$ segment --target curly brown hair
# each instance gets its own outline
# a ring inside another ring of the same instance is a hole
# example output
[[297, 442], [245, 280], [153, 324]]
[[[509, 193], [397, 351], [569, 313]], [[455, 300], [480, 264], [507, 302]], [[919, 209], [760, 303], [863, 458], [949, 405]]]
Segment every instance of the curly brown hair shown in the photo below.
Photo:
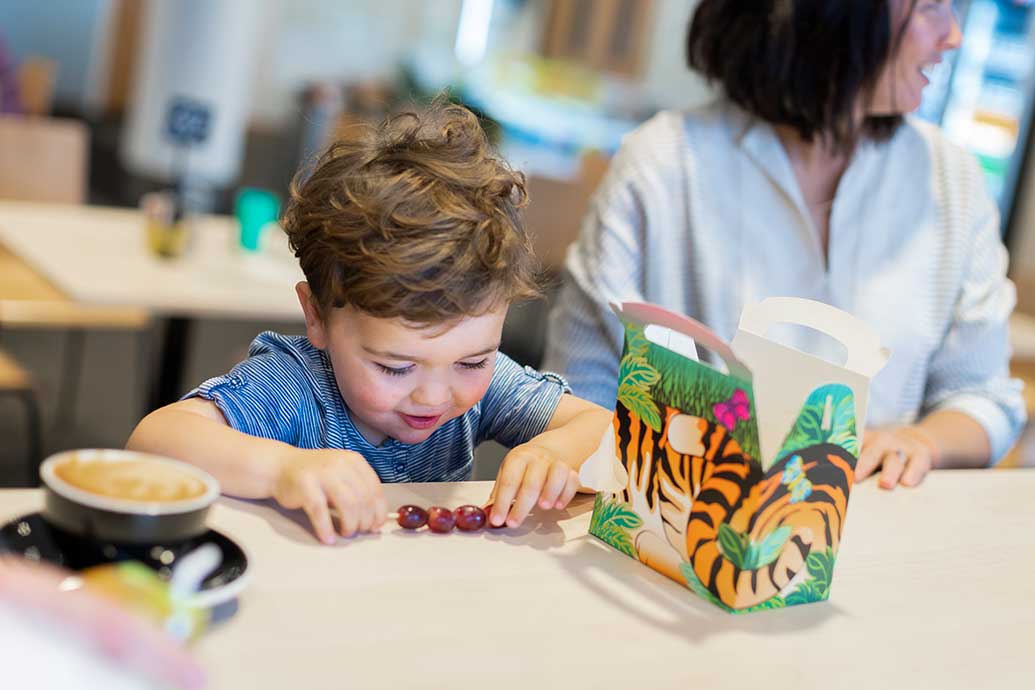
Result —
[[499, 305], [541, 296], [540, 267], [519, 215], [527, 200], [524, 176], [511, 168], [494, 153], [476, 116], [464, 107], [436, 102], [424, 110], [393, 115], [378, 127], [358, 125], [321, 155], [308, 178], [302, 170], [291, 184], [291, 198], [281, 221], [322, 314], [329, 308], [351, 306], [378, 318], [399, 318], [418, 325], [447, 324], [465, 316], [479, 315]]

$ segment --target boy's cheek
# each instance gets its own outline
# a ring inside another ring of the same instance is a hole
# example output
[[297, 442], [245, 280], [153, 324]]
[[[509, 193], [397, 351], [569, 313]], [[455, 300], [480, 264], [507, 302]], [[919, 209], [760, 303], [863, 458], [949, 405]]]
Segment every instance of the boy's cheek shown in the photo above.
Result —
[[486, 373], [482, 374], [477, 380], [472, 382], [469, 386], [464, 386], [461, 401], [462, 412], [465, 412], [479, 402], [485, 395], [491, 382], [492, 376], [492, 371], [490, 368]]
[[361, 409], [373, 412], [386, 412], [395, 409], [398, 397], [392, 389], [391, 385], [365, 372], [354, 371], [351, 378], [343, 381], [341, 377], [337, 377], [339, 390], [347, 405], [353, 409]]

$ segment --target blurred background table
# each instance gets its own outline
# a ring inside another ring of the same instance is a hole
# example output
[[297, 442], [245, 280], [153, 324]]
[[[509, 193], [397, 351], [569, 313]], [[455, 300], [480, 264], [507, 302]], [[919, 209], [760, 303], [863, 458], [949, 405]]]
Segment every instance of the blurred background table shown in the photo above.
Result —
[[[220, 499], [210, 523], [246, 547], [253, 579], [233, 617], [209, 631], [195, 649], [210, 673], [212, 690], [302, 687], [312, 690], [348, 688], [690, 688], [921, 688], [1030, 688], [1031, 639], [1035, 625], [1035, 501], [1035, 471], [935, 471], [919, 489], [883, 492], [870, 480], [854, 490], [829, 602], [738, 616], [730, 615], [586, 534], [594, 500], [582, 495], [565, 512], [534, 515], [520, 528], [445, 535], [405, 532], [390, 523], [382, 534], [341, 541], [336, 547], [320, 546], [300, 522], [264, 503]], [[492, 485], [487, 482], [385, 485], [389, 506], [484, 503]], [[43, 503], [40, 491], [0, 491], [4, 519], [36, 509]]]
[[150, 406], [167, 403], [182, 394], [182, 378], [191, 318], [207, 317], [302, 321], [302, 313], [294, 294], [294, 284], [304, 278], [281, 233], [267, 229], [260, 252], [247, 253], [238, 246], [236, 221], [228, 216], [199, 216], [192, 218], [191, 243], [183, 258], [161, 260], [148, 250], [144, 216], [138, 210], [79, 205], [0, 201], [0, 264], [5, 270], [0, 286], [0, 299], [48, 301], [58, 311], [63, 301], [97, 308], [100, 313], [110, 307], [137, 307], [167, 321], [158, 364], [158, 379]]

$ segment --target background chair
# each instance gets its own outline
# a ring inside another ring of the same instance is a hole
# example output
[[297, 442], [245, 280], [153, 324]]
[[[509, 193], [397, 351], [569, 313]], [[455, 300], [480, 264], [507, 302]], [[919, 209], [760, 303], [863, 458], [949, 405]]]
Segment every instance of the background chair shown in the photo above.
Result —
[[13, 397], [24, 405], [27, 434], [27, 448], [29, 476], [30, 481], [35, 481], [42, 458], [42, 440], [39, 403], [31, 375], [9, 355], [0, 348], [0, 395]]
[[[80, 306], [66, 300], [57, 289], [0, 247], [0, 330], [61, 330], [67, 333], [56, 417], [59, 424], [72, 424], [82, 366], [85, 334], [91, 330], [137, 331], [143, 334], [145, 342], [150, 323], [149, 313], [137, 308]], [[0, 199], [77, 204], [86, 202], [88, 170], [88, 130], [82, 122], [42, 117], [0, 116]]]

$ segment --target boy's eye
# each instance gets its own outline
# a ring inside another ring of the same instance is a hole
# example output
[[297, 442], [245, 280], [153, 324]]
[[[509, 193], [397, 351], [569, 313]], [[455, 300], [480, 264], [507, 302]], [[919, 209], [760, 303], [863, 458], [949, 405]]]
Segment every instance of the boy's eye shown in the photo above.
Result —
[[462, 368], [472, 370], [482, 369], [486, 366], [488, 362], [488, 358], [484, 358], [476, 362], [460, 362], [459, 364]]
[[396, 368], [391, 367], [375, 362], [376, 366], [384, 373], [393, 376], [401, 376], [406, 374], [414, 368], [412, 364], [404, 367]]

